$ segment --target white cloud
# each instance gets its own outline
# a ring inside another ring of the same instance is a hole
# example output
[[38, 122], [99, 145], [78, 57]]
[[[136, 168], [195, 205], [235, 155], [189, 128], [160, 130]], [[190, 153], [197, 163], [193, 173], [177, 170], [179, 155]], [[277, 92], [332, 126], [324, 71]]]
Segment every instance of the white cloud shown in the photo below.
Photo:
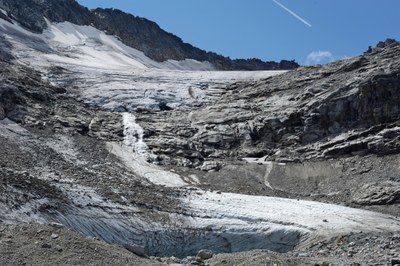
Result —
[[331, 62], [334, 60], [334, 57], [331, 52], [327, 51], [312, 51], [307, 57], [306, 64], [308, 65], [315, 64], [319, 64]]

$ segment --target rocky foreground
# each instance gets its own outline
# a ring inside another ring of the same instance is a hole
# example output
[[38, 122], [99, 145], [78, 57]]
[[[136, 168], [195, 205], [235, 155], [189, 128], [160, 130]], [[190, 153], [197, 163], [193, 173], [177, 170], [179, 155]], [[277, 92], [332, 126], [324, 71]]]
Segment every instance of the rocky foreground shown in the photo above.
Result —
[[[15, 41], [20, 34], [14, 38], [2, 39], [0, 58], [0, 137], [2, 145], [0, 151], [0, 265], [145, 265], [176, 264], [199, 265], [395, 265], [399, 263], [400, 202], [399, 133], [400, 44], [392, 40], [385, 41], [359, 57], [322, 66], [305, 67], [284, 73], [266, 73], [266, 78], [235, 78], [208, 73], [212, 80], [194, 73], [164, 71], [151, 69], [126, 71], [83, 67], [69, 61], [50, 60], [51, 51], [71, 59], [71, 52], [60, 46], [44, 46], [43, 36], [35, 35], [22, 48]], [[135, 81], [141, 86], [130, 86]]]
[[318, 265], [322, 266], [329, 265], [396, 265], [400, 263], [398, 256], [400, 249], [400, 234], [389, 233], [381, 234], [374, 234], [358, 233], [333, 238], [328, 241], [321, 242], [309, 248], [283, 254], [264, 250], [258, 250], [231, 254], [214, 254], [204, 251], [196, 256], [189, 256], [183, 259], [179, 259], [175, 257], [154, 257], [146, 258], [140, 257], [133, 252], [142, 254], [140, 250], [130, 248], [119, 245], [110, 245], [93, 238], [85, 238], [56, 224], [50, 226], [32, 225], [0, 225], [0, 251], [1, 255], [0, 260], [1, 265], [129, 265], [244, 265]]

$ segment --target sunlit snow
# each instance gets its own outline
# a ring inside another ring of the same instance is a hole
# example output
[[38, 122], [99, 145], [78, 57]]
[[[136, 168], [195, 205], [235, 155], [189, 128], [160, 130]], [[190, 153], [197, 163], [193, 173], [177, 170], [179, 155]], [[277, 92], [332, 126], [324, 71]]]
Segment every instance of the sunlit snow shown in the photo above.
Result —
[[[141, 52], [125, 45], [115, 37], [106, 34], [90, 26], [78, 26], [67, 22], [55, 24], [49, 23], [48, 29], [42, 34], [34, 34], [17, 25], [0, 19], [0, 31], [14, 47], [13, 53], [19, 62], [30, 66], [43, 73], [43, 78], [61, 85], [75, 86], [81, 99], [90, 105], [121, 113], [124, 126], [124, 139], [121, 143], [113, 142], [107, 143], [108, 150], [119, 158], [129, 171], [136, 177], [155, 184], [171, 187], [181, 187], [192, 185], [184, 177], [147, 162], [153, 156], [143, 139], [143, 129], [137, 124], [133, 112], [139, 108], [157, 109], [162, 101], [172, 108], [190, 109], [195, 104], [211, 104], [220, 98], [227, 84], [244, 80], [256, 80], [285, 72], [283, 71], [267, 71], [241, 72], [215, 71], [211, 63], [192, 60], [179, 61], [156, 62], [148, 58]], [[187, 193], [188, 197], [181, 199], [182, 206], [190, 215], [169, 214], [177, 228], [202, 229], [209, 228], [227, 238], [231, 237], [233, 247], [237, 245], [256, 243], [260, 237], [271, 236], [271, 242], [275, 241], [271, 234], [277, 232], [274, 237], [280, 237], [288, 232], [297, 232], [303, 236], [315, 236], [359, 230], [398, 230], [400, 226], [398, 221], [382, 214], [364, 211], [338, 206], [306, 201], [200, 191]], [[249, 243], [239, 242], [234, 239], [244, 234], [255, 236], [248, 239]], [[286, 99], [271, 99], [271, 104], [285, 103]], [[268, 164], [261, 159], [247, 158], [251, 161]], [[131, 221], [118, 221], [127, 223], [127, 228], [132, 227]], [[112, 216], [105, 221], [111, 227]], [[55, 65], [60, 73], [53, 73]], [[288, 233], [289, 238], [297, 235]], [[100, 221], [94, 219], [93, 224]]]

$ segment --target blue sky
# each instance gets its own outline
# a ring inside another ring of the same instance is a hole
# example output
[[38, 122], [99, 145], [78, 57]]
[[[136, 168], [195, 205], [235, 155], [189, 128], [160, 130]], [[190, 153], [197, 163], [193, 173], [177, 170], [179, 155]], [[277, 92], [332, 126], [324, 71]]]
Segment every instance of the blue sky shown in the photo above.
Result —
[[[400, 0], [274, 0], [232, 0], [78, 0], [79, 3], [89, 8], [102, 7], [113, 7], [156, 22], [163, 29], [180, 37], [186, 42], [205, 50], [215, 52], [233, 58], [257, 58], [268, 60], [294, 59], [301, 64], [324, 63], [328, 61], [358, 55], [366, 51], [369, 45], [375, 46], [377, 42], [389, 38], [400, 40]], [[296, 14], [298, 18], [278, 4], [279, 3]]]

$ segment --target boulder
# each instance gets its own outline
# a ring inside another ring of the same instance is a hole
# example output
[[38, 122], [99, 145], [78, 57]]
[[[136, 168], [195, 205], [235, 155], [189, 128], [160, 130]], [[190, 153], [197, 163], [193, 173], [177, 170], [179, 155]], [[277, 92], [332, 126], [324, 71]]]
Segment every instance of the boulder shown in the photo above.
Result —
[[197, 257], [203, 260], [205, 260], [209, 259], [213, 257], [213, 252], [211, 250], [205, 249], [200, 250], [197, 254]]
[[124, 248], [133, 253], [141, 257], [145, 257], [146, 256], [145, 249], [143, 246], [138, 245], [134, 244], [130, 245], [131, 244], [126, 244], [122, 246], [124, 247]]

